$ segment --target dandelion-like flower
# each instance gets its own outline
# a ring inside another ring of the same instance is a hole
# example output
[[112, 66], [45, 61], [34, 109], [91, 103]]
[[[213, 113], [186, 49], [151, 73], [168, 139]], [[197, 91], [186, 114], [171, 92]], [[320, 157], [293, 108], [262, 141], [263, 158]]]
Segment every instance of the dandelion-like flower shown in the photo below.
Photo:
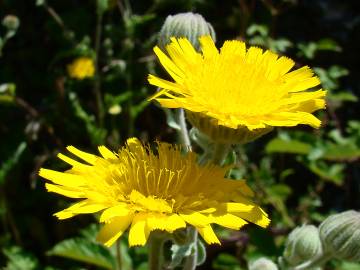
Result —
[[75, 79], [82, 80], [86, 78], [90, 78], [94, 76], [95, 70], [94, 62], [93, 59], [86, 57], [80, 57], [76, 59], [73, 62], [67, 66], [67, 70], [70, 77]]
[[[209, 118], [211, 123], [233, 129], [247, 128], [250, 132], [277, 126], [295, 126], [299, 124], [305, 124], [317, 128], [322, 123], [311, 113], [325, 107], [324, 97], [327, 92], [322, 90], [306, 91], [320, 84], [319, 80], [307, 66], [291, 71], [295, 62], [286, 57], [278, 55], [268, 50], [264, 51], [256, 47], [251, 47], [247, 49], [244, 42], [235, 40], [225, 42], [219, 52], [210, 36], [203, 36], [199, 39], [201, 46], [201, 53], [197, 52], [186, 38], [172, 38], [170, 44], [166, 46], [167, 55], [157, 47], [153, 49], [160, 62], [175, 82], [161, 79], [153, 75], [149, 75], [149, 83], [162, 88], [150, 99], [156, 99], [163, 107], [172, 108], [183, 108], [191, 113], [191, 118]], [[197, 121], [190, 119], [191, 123]]]
[[83, 199], [68, 208], [55, 214], [60, 219], [70, 218], [78, 214], [101, 212], [100, 222], [105, 223], [98, 235], [98, 240], [107, 246], [111, 246], [129, 227], [129, 246], [145, 245], [151, 231], [160, 230], [171, 233], [178, 229], [185, 228], [188, 224], [194, 226], [207, 243], [220, 243], [211, 226], [214, 223], [232, 229], [238, 229], [249, 222], [265, 227], [269, 224], [269, 220], [265, 212], [248, 198], [254, 195], [243, 180], [236, 180], [224, 179], [226, 169], [210, 163], [204, 166], [197, 165], [195, 153], [191, 152], [184, 156], [181, 152], [179, 147], [164, 143], [158, 143], [157, 154], [152, 151], [148, 145], [143, 145], [138, 139], [132, 138], [115, 154], [103, 146], [98, 147], [102, 157], [83, 152], [72, 146], [66, 147], [71, 153], [86, 162], [85, 164], [59, 153], [58, 157], [73, 167], [69, 171], [61, 172], [42, 168], [39, 174], [53, 183], [46, 183], [46, 187], [49, 192], [54, 192], [72, 198]]

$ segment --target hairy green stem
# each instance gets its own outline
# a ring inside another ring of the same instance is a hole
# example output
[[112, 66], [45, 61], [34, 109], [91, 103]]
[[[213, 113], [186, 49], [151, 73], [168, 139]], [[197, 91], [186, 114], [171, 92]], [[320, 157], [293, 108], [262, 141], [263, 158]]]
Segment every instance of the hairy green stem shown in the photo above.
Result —
[[187, 258], [184, 265], [183, 270], [193, 270], [196, 268], [197, 260], [197, 254], [198, 252], [197, 247], [198, 235], [197, 230], [193, 227], [189, 227], [188, 230], [188, 235], [190, 242], [194, 243], [192, 252], [191, 253]]
[[121, 270], [122, 268], [121, 252], [120, 242], [119, 238], [116, 242], [116, 270]]
[[158, 235], [154, 232], [153, 232], [150, 237], [149, 242], [149, 262], [148, 269], [151, 270], [160, 270], [162, 269], [163, 261], [163, 247], [164, 239]]
[[304, 270], [313, 268], [322, 266], [325, 263], [333, 257], [332, 254], [328, 253], [325, 253], [321, 256], [313, 259], [313, 260], [305, 262], [304, 263], [294, 267], [288, 269], [291, 270]]
[[178, 123], [181, 129], [179, 133], [181, 142], [186, 148], [187, 150], [191, 151], [191, 142], [189, 137], [188, 130], [186, 125], [185, 114], [183, 109], [178, 109], [177, 111]]
[[[198, 234], [195, 228], [193, 227], [189, 227], [187, 232], [187, 236], [188, 240], [190, 243], [194, 243], [193, 249], [190, 255], [186, 258], [185, 263], [183, 269], [186, 270], [193, 270], [196, 268], [197, 256], [197, 248]], [[181, 128], [179, 132], [181, 143], [185, 147], [187, 151], [191, 151], [192, 150], [191, 143], [186, 124], [185, 114], [183, 109], [178, 109], [177, 112], [178, 123]]]
[[231, 145], [230, 144], [226, 144], [216, 143], [214, 146], [212, 160], [213, 163], [218, 165], [220, 166], [222, 165], [230, 150]]

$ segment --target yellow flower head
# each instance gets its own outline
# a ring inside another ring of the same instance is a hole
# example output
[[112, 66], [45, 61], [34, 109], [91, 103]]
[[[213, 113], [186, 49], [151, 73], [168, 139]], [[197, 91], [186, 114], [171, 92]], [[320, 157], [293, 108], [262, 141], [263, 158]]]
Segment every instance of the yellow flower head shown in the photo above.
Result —
[[103, 146], [98, 147], [102, 157], [83, 152], [72, 146], [67, 148], [71, 153], [87, 163], [83, 164], [60, 153], [58, 157], [73, 167], [64, 173], [41, 168], [39, 175], [53, 182], [46, 185], [47, 190], [72, 198], [83, 199], [68, 208], [55, 214], [60, 219], [66, 219], [78, 214], [101, 212], [100, 222], [105, 223], [98, 236], [98, 240], [107, 246], [111, 246], [129, 227], [129, 246], [145, 245], [151, 231], [160, 230], [172, 233], [175, 229], [185, 228], [187, 224], [194, 226], [207, 243], [220, 243], [211, 227], [212, 223], [233, 229], [238, 229], [249, 222], [265, 227], [270, 223], [266, 213], [249, 199], [253, 194], [243, 180], [235, 180], [225, 179], [226, 168], [208, 164], [202, 167], [196, 163], [196, 155], [191, 152], [183, 156], [179, 148], [166, 143], [158, 143], [157, 154], [153, 153], [149, 146], [144, 146], [138, 139], [132, 138], [127, 141], [126, 146], [120, 149], [117, 154], [112, 152]]
[[76, 59], [72, 62], [72, 63], [67, 66], [67, 70], [70, 77], [75, 79], [82, 80], [86, 78], [90, 78], [94, 76], [95, 70], [94, 63], [93, 59], [86, 57], [81, 57]]
[[168, 56], [156, 46], [154, 50], [160, 62], [175, 82], [166, 81], [149, 74], [148, 83], [163, 88], [150, 99], [155, 99], [163, 106], [169, 108], [183, 108], [193, 113], [201, 114], [201, 117], [209, 117], [219, 125], [234, 129], [245, 127], [251, 131], [257, 129], [268, 128], [272, 126], [294, 126], [300, 124], [305, 124], [318, 128], [322, 122], [310, 113], [325, 107], [324, 97], [327, 92], [322, 90], [311, 91], [307, 90], [320, 84], [319, 79], [313, 75], [312, 70], [307, 66], [291, 71], [294, 65], [292, 60], [284, 56], [280, 57], [273, 52], [255, 47], [246, 48], [245, 43], [237, 40], [226, 41], [219, 52], [210, 36], [203, 36], [199, 39], [202, 53], [197, 52], [186, 38], [172, 38], [170, 43], [166, 48]]

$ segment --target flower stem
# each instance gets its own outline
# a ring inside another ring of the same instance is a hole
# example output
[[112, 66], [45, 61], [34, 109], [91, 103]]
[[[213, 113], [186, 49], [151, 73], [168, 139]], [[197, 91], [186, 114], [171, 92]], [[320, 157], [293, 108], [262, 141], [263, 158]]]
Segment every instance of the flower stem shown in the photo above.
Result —
[[163, 245], [164, 239], [158, 235], [154, 232], [153, 232], [150, 237], [149, 242], [149, 262], [148, 269], [151, 270], [160, 270], [162, 269], [163, 259]]
[[230, 150], [230, 144], [226, 144], [216, 143], [214, 146], [213, 154], [212, 158], [212, 162], [220, 166], [222, 165]]
[[[185, 263], [183, 269], [186, 270], [193, 270], [196, 268], [197, 256], [197, 247], [198, 235], [197, 230], [193, 227], [189, 227], [187, 233], [189, 235], [187, 235], [189, 243], [194, 243], [193, 248], [193, 249], [190, 255], [186, 257]], [[192, 150], [191, 143], [186, 124], [185, 114], [183, 109], [178, 109], [177, 111], [178, 123], [181, 128], [179, 132], [181, 143], [185, 148], [188, 152]]]
[[328, 253], [325, 253], [321, 256], [313, 259], [313, 260], [305, 262], [299, 265], [292, 268], [289, 268], [289, 270], [303, 270], [310, 269], [321, 266], [325, 263], [330, 259], [332, 258], [332, 254]]
[[116, 267], [117, 265], [116, 270], [121, 270], [122, 268], [121, 252], [120, 244], [120, 240], [118, 239], [116, 242]]
[[196, 268], [197, 260], [197, 254], [198, 252], [197, 247], [198, 235], [197, 230], [193, 227], [192, 226], [188, 228], [188, 232], [189, 242], [190, 242], [194, 243], [192, 252], [191, 253], [186, 259], [183, 269], [184, 270], [193, 270]]
[[184, 110], [180, 108], [180, 109], [177, 110], [178, 122], [179, 125], [181, 129], [179, 132], [180, 138], [182, 145], [184, 145], [188, 151], [191, 151], [191, 143], [186, 124], [185, 115]]

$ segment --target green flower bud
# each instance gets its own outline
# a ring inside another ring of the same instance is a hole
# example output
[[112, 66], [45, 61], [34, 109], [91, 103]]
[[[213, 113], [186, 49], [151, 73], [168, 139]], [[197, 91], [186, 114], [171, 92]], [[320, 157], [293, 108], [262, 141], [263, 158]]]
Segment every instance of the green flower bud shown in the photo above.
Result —
[[270, 260], [266, 258], [261, 258], [252, 262], [249, 266], [249, 270], [278, 270], [278, 268], [276, 264]]
[[166, 19], [159, 33], [158, 40], [158, 44], [161, 49], [164, 50], [166, 45], [170, 42], [170, 37], [186, 37], [198, 51], [200, 45], [198, 39], [201, 36], [206, 35], [210, 35], [215, 42], [215, 33], [213, 28], [210, 23], [206, 22], [206, 21], [200, 14], [196, 14], [191, 12], [181, 13], [174, 15], [169, 15]]
[[324, 252], [327, 252], [331, 254], [336, 258], [349, 261], [360, 262], [360, 212], [350, 210], [338, 214], [332, 215], [323, 221], [319, 227], [320, 237], [324, 247]]
[[20, 24], [20, 21], [18, 17], [14, 15], [7, 15], [3, 18], [2, 23], [2, 25], [8, 29], [8, 30], [13, 31], [17, 30]]
[[295, 266], [312, 259], [315, 257], [321, 256], [322, 252], [322, 245], [319, 234], [318, 228], [312, 225], [303, 225], [303, 226], [295, 228], [289, 235], [285, 245], [285, 248], [283, 256], [284, 260], [290, 265]]

